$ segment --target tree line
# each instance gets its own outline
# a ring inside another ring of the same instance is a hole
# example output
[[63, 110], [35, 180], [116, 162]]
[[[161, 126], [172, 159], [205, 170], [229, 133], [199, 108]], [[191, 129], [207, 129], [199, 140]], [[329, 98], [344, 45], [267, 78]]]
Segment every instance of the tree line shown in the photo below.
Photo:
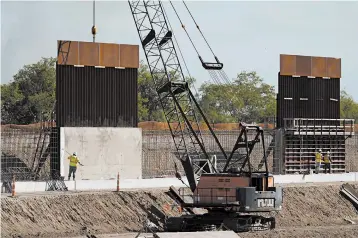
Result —
[[[276, 96], [274, 86], [265, 83], [263, 78], [254, 71], [249, 72], [244, 71], [237, 74], [236, 78], [231, 85], [220, 85], [207, 82], [203, 83], [198, 89], [193, 91], [199, 104], [207, 117], [210, 123], [226, 123], [242, 121], [262, 123], [266, 118], [273, 118], [276, 114]], [[56, 58], [41, 58], [37, 63], [26, 65], [15, 74], [10, 82], [1, 85], [1, 116], [2, 124], [29, 124], [41, 121], [50, 120], [53, 118], [52, 112], [55, 104], [56, 74], [55, 66]], [[141, 62], [138, 72], [138, 112], [140, 121], [157, 121], [161, 122], [165, 121], [164, 115], [160, 106], [152, 78], [147, 65]], [[341, 91], [341, 118], [353, 118], [358, 122], [358, 103], [354, 101], [351, 95], [344, 91]], [[190, 85], [195, 83], [195, 78], [187, 78]]]

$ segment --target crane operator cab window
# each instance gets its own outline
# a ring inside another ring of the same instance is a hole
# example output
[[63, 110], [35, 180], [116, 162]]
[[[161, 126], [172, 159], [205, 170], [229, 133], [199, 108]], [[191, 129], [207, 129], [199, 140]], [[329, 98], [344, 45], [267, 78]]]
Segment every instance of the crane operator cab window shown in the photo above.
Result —
[[274, 183], [273, 176], [268, 176], [265, 174], [258, 174], [260, 175], [253, 176], [251, 179], [251, 185], [252, 187], [256, 187], [256, 191], [269, 191], [272, 189], [269, 189], [274, 187]]

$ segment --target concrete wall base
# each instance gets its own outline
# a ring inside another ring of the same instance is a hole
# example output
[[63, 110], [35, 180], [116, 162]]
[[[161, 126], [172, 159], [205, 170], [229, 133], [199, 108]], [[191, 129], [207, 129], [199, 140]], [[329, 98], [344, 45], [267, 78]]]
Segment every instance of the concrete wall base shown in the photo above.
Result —
[[141, 128], [127, 128], [93, 127], [63, 127], [61, 130], [61, 175], [67, 179], [69, 170], [69, 165], [68, 156], [76, 151], [80, 162], [85, 166], [77, 166], [76, 179], [81, 180], [87, 179], [91, 180], [112, 179], [116, 179], [118, 172], [122, 178], [129, 179], [142, 179], [142, 133]]
[[[353, 173], [336, 174], [302, 175], [275, 175], [274, 178], [276, 184], [305, 183], [332, 182], [358, 182], [358, 171]], [[155, 178], [151, 179], [120, 179], [120, 189], [135, 189], [158, 188], [168, 188], [171, 186], [178, 187], [186, 187], [183, 183], [176, 178]], [[114, 179], [110, 180], [77, 180], [76, 182], [72, 181], [64, 181], [70, 191], [92, 191], [109, 190], [116, 191], [117, 181]], [[16, 193], [24, 193], [43, 192], [46, 188], [46, 182], [16, 182]], [[187, 179], [185, 178], [182, 180], [187, 184]]]

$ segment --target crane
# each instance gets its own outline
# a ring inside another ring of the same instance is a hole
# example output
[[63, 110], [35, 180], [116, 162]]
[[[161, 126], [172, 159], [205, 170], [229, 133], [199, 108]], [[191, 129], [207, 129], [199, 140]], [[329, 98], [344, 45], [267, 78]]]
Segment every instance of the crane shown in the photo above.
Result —
[[[259, 126], [240, 123], [241, 131], [230, 154], [225, 151], [191, 90], [182, 68], [175, 45], [175, 36], [162, 3], [157, 1], [128, 0], [129, 5], [145, 56], [153, 79], [157, 94], [176, 148], [175, 154], [181, 163], [186, 175], [192, 195], [192, 200], [188, 202], [185, 198], [185, 194], [178, 194], [181, 205], [186, 208], [193, 207], [206, 208], [209, 212], [201, 215], [192, 214], [168, 218], [165, 226], [167, 231], [189, 231], [213, 229], [223, 226], [235, 231], [242, 231], [254, 228], [261, 229], [275, 228], [274, 218], [256, 215], [252, 213], [279, 211], [282, 207], [282, 188], [274, 186], [273, 176], [269, 174], [265, 150], [263, 129]], [[203, 68], [208, 71], [212, 79], [218, 83], [230, 81], [223, 69], [223, 64], [214, 53], [207, 41], [185, 2], [183, 2], [191, 17], [214, 56], [215, 62], [207, 62], [200, 55], [174, 6], [170, 1], [173, 8], [180, 22], [196, 52]], [[203, 139], [199, 119], [203, 120], [218, 148], [223, 161], [219, 167], [211, 159]], [[265, 166], [265, 171], [258, 171], [254, 170], [250, 160], [250, 156], [256, 143], [261, 141], [264, 153], [263, 158]], [[251, 134], [255, 135], [253, 140], [248, 139]], [[177, 44], [180, 53], [180, 48]]]

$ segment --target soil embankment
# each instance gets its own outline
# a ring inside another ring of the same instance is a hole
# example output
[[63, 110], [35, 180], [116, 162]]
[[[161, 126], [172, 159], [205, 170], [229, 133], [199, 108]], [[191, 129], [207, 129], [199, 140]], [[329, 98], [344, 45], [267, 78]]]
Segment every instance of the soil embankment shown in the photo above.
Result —
[[340, 194], [340, 185], [317, 185], [308, 187], [307, 185], [292, 187], [288, 187], [284, 188], [284, 203], [282, 211], [275, 215], [277, 224], [276, 229], [271, 231], [242, 233], [239, 237], [246, 238], [299, 238], [304, 237], [333, 238], [340, 237], [353, 238], [358, 237], [358, 223], [358, 215], [356, 210], [351, 203]]
[[[21, 196], [18, 198], [1, 198], [1, 214], [2, 218], [1, 231], [1, 237], [33, 237], [37, 236], [48, 237], [57, 237], [66, 236], [83, 235], [89, 232], [93, 234], [110, 233], [118, 233], [128, 231], [138, 231], [142, 229], [146, 217], [153, 215], [151, 220], [161, 225], [160, 212], [157, 210], [163, 210], [163, 205], [168, 202], [173, 203], [168, 195], [163, 191], [128, 191], [116, 193], [112, 192], [92, 193], [81, 193], [66, 195], [26, 196]], [[170, 215], [178, 215], [178, 212], [174, 210], [169, 212]]]
[[[29, 237], [40, 236], [54, 237], [83, 235], [88, 231], [93, 234], [116, 233], [140, 230], [146, 217], [151, 216], [151, 221], [160, 225], [162, 221], [158, 210], [163, 211], [163, 205], [168, 202], [174, 204], [164, 190], [154, 190], [152, 191], [124, 191], [117, 194], [112, 192], [92, 193], [81, 193], [66, 195], [49, 195], [21, 196], [17, 198], [2, 197], [1, 202], [2, 215], [1, 237]], [[242, 238], [259, 237], [328, 237], [332, 234], [336, 237], [358, 237], [358, 225], [349, 225], [349, 221], [358, 221], [358, 215], [351, 203], [339, 194], [340, 185], [323, 185], [316, 186], [284, 187], [284, 201], [283, 210], [275, 215], [277, 223], [277, 230], [271, 231], [239, 234]], [[172, 210], [169, 215], [178, 215], [178, 211]]]
[[276, 216], [277, 227], [308, 226], [326, 226], [327, 224], [334, 225], [343, 225], [348, 223], [344, 219], [356, 220], [358, 217], [356, 210], [352, 204], [340, 194], [340, 185], [324, 185], [320, 186], [301, 186], [284, 188], [284, 196], [283, 198], [284, 202], [283, 209]]

